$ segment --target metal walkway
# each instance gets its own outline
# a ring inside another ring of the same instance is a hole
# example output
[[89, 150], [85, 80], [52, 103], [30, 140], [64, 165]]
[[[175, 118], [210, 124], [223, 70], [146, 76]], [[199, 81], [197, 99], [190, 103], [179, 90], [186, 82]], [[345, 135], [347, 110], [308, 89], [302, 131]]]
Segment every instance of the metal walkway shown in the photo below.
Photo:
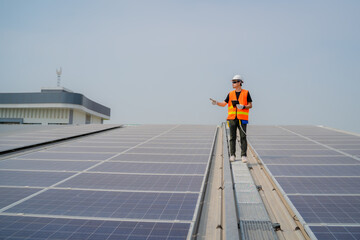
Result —
[[[272, 239], [277, 240], [278, 238], [273, 228], [273, 226], [262, 200], [258, 192], [258, 189], [253, 180], [247, 164], [241, 162], [241, 158], [237, 157], [235, 162], [231, 162], [230, 165], [232, 178], [234, 191], [237, 217], [239, 228], [239, 233], [242, 240], [247, 240]], [[229, 158], [228, 149], [229, 143], [228, 145], [229, 136], [228, 131], [223, 124], [223, 131], [227, 133], [224, 136], [224, 152], [224, 163], [229, 161], [225, 160]], [[240, 145], [236, 143], [237, 153], [240, 153]]]

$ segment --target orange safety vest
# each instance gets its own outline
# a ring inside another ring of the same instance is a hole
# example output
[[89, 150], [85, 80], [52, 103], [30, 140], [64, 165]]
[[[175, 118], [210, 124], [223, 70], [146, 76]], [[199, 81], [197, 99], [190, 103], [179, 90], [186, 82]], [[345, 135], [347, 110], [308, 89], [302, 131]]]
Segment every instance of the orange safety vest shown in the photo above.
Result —
[[239, 109], [235, 107], [233, 107], [232, 102], [234, 100], [238, 100], [240, 105], [246, 105], [248, 104], [247, 99], [248, 94], [248, 90], [242, 89], [239, 96], [239, 99], [236, 98], [236, 91], [234, 90], [229, 93], [228, 110], [228, 115], [227, 120], [234, 120], [237, 115], [237, 119], [242, 120], [248, 120], [249, 110], [250, 109]]

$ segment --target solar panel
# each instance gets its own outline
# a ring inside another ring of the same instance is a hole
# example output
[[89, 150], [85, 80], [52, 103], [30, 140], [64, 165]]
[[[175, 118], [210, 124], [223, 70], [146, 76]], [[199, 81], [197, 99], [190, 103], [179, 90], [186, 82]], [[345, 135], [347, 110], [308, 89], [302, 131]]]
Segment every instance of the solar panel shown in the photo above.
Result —
[[0, 197], [1, 195], [0, 202], [0, 208], [2, 208], [7, 206], [12, 203], [22, 199], [41, 190], [42, 189], [36, 188], [22, 188], [4, 187], [0, 187]]
[[311, 226], [310, 228], [314, 233], [316, 236], [318, 240], [345, 240], [343, 239], [355, 240], [360, 239], [360, 227], [358, 226], [349, 226], [345, 227], [341, 226]]
[[359, 156], [360, 154], [360, 149], [353, 149], [349, 150], [343, 150], [344, 152], [350, 154], [350, 155]]
[[164, 239], [168, 240], [173, 239], [184, 239], [188, 236], [189, 223], [172, 223], [152, 222], [130, 221], [119, 221], [97, 220], [77, 219], [55, 218], [25, 217], [17, 216], [0, 216], [0, 225], [1, 229], [0, 234], [0, 238], [5, 239], [6, 236], [15, 239], [22, 239], [26, 238], [37, 239], [84, 239], [101, 240], [106, 239], [110, 240], [127, 239], [150, 239], [148, 240]]
[[5, 212], [29, 214], [72, 216], [100, 217], [132, 219], [174, 220], [192, 220], [197, 202], [198, 194], [169, 193], [126, 192], [78, 190], [67, 190], [51, 189], [11, 208]]
[[143, 138], [135, 137], [137, 138], [131, 137], [119, 137], [117, 138], [95, 138], [91, 139], [91, 138], [86, 140], [86, 142], [90, 142], [89, 143], [93, 142], [98, 143], [98, 142], [106, 144], [119, 143], [125, 143], [129, 142], [134, 143], [141, 143], [148, 140], [150, 138]]
[[118, 162], [106, 162], [90, 170], [92, 171], [97, 172], [109, 172], [132, 173], [141, 173], [164, 174], [180, 174], [184, 175], [191, 174], [205, 174], [206, 164], [202, 164], [172, 163], [173, 164], [167, 163], [140, 163]]
[[360, 194], [360, 177], [356, 178], [340, 177], [305, 177], [301, 178], [297, 177], [276, 177], [276, 179], [283, 189], [287, 194], [349, 194]]
[[348, 143], [350, 144], [327, 144], [330, 146], [336, 149], [342, 150], [346, 150], [348, 149], [352, 150], [356, 149], [360, 149], [360, 143], [358, 144], [352, 144]]
[[143, 144], [142, 143], [142, 147], [147, 147], [152, 148], [152, 147], [177, 148], [185, 148], [185, 149], [189, 148], [202, 149], [206, 149], [210, 150], [212, 146], [211, 143], [207, 144], [199, 143], [158, 143], [150, 141], [150, 142]]
[[308, 156], [325, 155], [329, 155], [329, 156], [333, 155], [337, 155], [337, 152], [328, 149], [324, 149], [324, 150], [280, 150], [257, 150], [258, 154], [265, 156]]
[[301, 196], [295, 195], [289, 195], [288, 197], [292, 202], [301, 215], [307, 223], [325, 223], [332, 224], [330, 223], [343, 224], [356, 224], [360, 222], [360, 196], [333, 196], [329, 195], [325, 196], [311, 196], [305, 195]]
[[322, 150], [326, 149], [327, 151], [326, 147], [320, 146], [322, 145], [317, 145], [310, 142], [307, 144], [252, 144], [253, 147], [257, 149], [257, 151], [264, 150], [311, 150], [315, 149], [316, 150]]
[[150, 143], [154, 143], [177, 144], [212, 144], [211, 140], [207, 139], [193, 139], [188, 138], [182, 139], [164, 138], [160, 139], [161, 138], [157, 138], [148, 142]]
[[138, 142], [131, 142], [127, 141], [121, 142], [103, 142], [99, 140], [99, 141], [94, 142], [88, 141], [82, 141], [76, 142], [71, 144], [72, 147], [78, 146], [97, 147], [121, 147], [119, 148], [126, 147], [133, 147], [140, 143]]
[[59, 187], [65, 187], [95, 189], [127, 190], [142, 191], [170, 191], [174, 192], [178, 191], [185, 192], [185, 191], [200, 192], [201, 188], [201, 184], [203, 180], [203, 176], [183, 175], [150, 175], [128, 174], [110, 174], [88, 173], [83, 173], [59, 185]]
[[54, 161], [34, 160], [25, 160], [12, 159], [8, 160], [0, 161], [0, 169], [5, 169], [10, 170], [8, 169], [17, 170], [46, 170], [69, 171], [81, 171], [86, 169], [90, 167], [95, 164], [96, 164], [96, 162], [88, 161], [58, 161], [52, 160]]
[[196, 154], [201, 154], [208, 155], [210, 151], [209, 149], [190, 149], [192, 148], [187, 149], [169, 148], [146, 148], [138, 147], [128, 151], [128, 153], [139, 153], [156, 154], [160, 153], [165, 154], [187, 154], [191, 155]]
[[208, 160], [208, 155], [183, 155], [179, 154], [177, 155], [155, 154], [132, 154], [124, 153], [126, 154], [121, 154], [111, 159], [111, 161], [121, 161], [142, 162], [167, 162], [186, 163], [190, 162], [193, 163], [206, 163]]
[[25, 159], [40, 160], [44, 159], [45, 160], [77, 160], [100, 161], [108, 159], [111, 157], [115, 156], [117, 154], [111, 153], [75, 153], [63, 152], [65, 153], [57, 152], [47, 152], [43, 151], [45, 152], [37, 152], [24, 155], [15, 158], [18, 159]]
[[12, 171], [0, 170], [0, 186], [27, 186], [46, 187], [50, 186], [70, 176], [74, 175], [74, 173], [62, 172], [53, 172], [31, 171]]
[[360, 179], [359, 175], [360, 169], [360, 152], [358, 148], [360, 141], [360, 136], [348, 134], [338, 131], [320, 127], [312, 126], [249, 126], [248, 136], [249, 141], [254, 150], [289, 201], [289, 205], [294, 209], [303, 225], [308, 226], [317, 239], [359, 239], [360, 209]]
[[[47, 126], [16, 126], [17, 130], [15, 131], [1, 131], [0, 134], [2, 141], [7, 144], [10, 143], [14, 143], [5, 146], [1, 144], [0, 152], [31, 146], [35, 144], [39, 144], [48, 142], [67, 138], [99, 131], [121, 126], [119, 125], [112, 125], [94, 124], [89, 125], [72, 125], [51, 127]], [[14, 128], [14, 126], [6, 126], [6, 128], [10, 128]], [[3, 125], [2, 128], [5, 128]]]
[[[39, 239], [47, 238], [74, 239], [185, 239], [191, 236], [199, 210], [199, 204], [204, 187], [204, 182], [211, 157], [216, 127], [211, 126], [146, 125], [111, 130], [94, 136], [88, 136], [73, 140], [60, 145], [54, 145], [42, 150], [13, 157], [0, 162], [0, 192], [8, 196], [3, 199], [0, 211], [0, 239], [5, 232], [7, 237]], [[47, 136], [39, 134], [41, 138]]]
[[92, 146], [86, 147], [79, 147], [81, 146], [74, 147], [62, 146], [60, 147], [55, 147], [48, 150], [45, 152], [58, 152], [77, 153], [92, 153], [90, 152], [99, 153], [117, 153], [122, 152], [128, 149], [128, 147], [96, 147]]
[[330, 156], [262, 156], [261, 158], [264, 163], [269, 165], [270, 164], [291, 164], [295, 165], [312, 164], [322, 165], [333, 164], [337, 164], [341, 163], [342, 165], [353, 164], [357, 164], [360, 162], [355, 159], [347, 156], [341, 155], [334, 155]]
[[320, 166], [316, 165], [295, 165], [297, 166], [291, 165], [269, 165], [268, 167], [274, 176], [359, 176], [360, 168], [360, 164], [358, 165], [331, 165], [333, 166], [325, 165]]
[[266, 146], [273, 145], [295, 145], [293, 146], [300, 145], [313, 145], [313, 143], [311, 141], [298, 139], [296, 140], [287, 140], [271, 139], [271, 141], [268, 140], [270, 139], [259, 139], [255, 137], [248, 136], [248, 138], [251, 142], [251, 144], [255, 146], [258, 145], [268, 145]]

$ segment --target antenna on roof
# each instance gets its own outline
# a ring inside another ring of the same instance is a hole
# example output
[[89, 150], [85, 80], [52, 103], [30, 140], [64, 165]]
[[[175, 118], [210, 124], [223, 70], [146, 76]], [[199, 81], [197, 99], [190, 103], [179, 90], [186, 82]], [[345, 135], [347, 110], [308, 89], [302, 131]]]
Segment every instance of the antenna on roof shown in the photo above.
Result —
[[57, 70], [56, 68], [57, 78], [57, 87], [60, 87], [61, 76], [62, 72], [62, 68], [60, 66], [60, 70]]

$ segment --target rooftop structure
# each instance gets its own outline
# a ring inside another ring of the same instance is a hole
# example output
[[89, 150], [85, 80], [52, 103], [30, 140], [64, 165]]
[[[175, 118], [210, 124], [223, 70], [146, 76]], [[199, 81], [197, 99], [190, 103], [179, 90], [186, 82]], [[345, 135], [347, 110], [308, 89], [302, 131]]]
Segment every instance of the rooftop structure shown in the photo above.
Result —
[[44, 238], [71, 239], [261, 239], [359, 239], [360, 221], [359, 215], [360, 209], [359, 189], [360, 183], [360, 136], [322, 127], [312, 126], [249, 126], [248, 135], [250, 146], [248, 153], [249, 163], [229, 162], [228, 145], [228, 131], [225, 126], [181, 125], [150, 125], [124, 126], [89, 125], [54, 128], [34, 132], [15, 130], [0, 131], [1, 138], [0, 145], [21, 140], [23, 145], [4, 146], [0, 154], [0, 239], [40, 239]]
[[91, 100], [79, 93], [75, 93], [63, 87], [58, 87], [54, 88], [45, 88], [41, 89], [41, 92], [31, 93], [0, 93], [0, 123], [23, 124], [40, 124], [44, 125], [61, 124], [101, 124], [105, 120], [110, 119], [110, 108], [109, 108]]

